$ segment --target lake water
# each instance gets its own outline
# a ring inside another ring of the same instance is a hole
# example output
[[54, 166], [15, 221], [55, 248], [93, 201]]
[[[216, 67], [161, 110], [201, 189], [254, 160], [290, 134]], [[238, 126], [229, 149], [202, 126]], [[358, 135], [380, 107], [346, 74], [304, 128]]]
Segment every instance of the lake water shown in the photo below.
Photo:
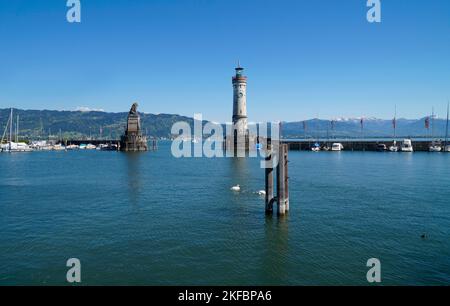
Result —
[[[450, 154], [441, 153], [313, 152], [290, 152], [290, 212], [286, 218], [266, 217], [264, 211], [264, 199], [254, 192], [264, 189], [264, 170], [259, 168], [259, 159], [204, 158], [176, 159], [170, 155], [170, 143], [160, 143], [159, 151], [134, 154], [94, 151], [38, 152], [0, 155], [0, 285], [21, 284], [66, 284], [66, 259], [74, 257], [81, 260], [82, 285], [118, 284], [167, 285], [366, 285], [367, 259], [374, 257], [381, 261], [382, 285], [450, 284]], [[240, 183], [241, 193], [230, 192], [230, 187]]]

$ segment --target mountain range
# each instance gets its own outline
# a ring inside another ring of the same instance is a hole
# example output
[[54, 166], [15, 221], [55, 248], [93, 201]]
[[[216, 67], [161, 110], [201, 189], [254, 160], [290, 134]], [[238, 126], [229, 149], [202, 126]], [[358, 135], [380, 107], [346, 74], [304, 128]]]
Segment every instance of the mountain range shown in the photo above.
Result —
[[[58, 137], [74, 139], [97, 138], [118, 139], [123, 132], [126, 124], [127, 112], [114, 113], [101, 111], [83, 111], [29, 110], [13, 109], [15, 123], [19, 115], [19, 134], [21, 138], [36, 139], [45, 139], [49, 137], [57, 138]], [[282, 133], [284, 138], [305, 138], [344, 137], [348, 138], [371, 137], [393, 137], [393, 124], [391, 119], [363, 118], [363, 130], [361, 130], [361, 118], [340, 118], [332, 121], [320, 119], [311, 119], [302, 121], [282, 123]], [[193, 118], [172, 114], [156, 114], [140, 113], [142, 130], [147, 136], [161, 138], [171, 138], [171, 126], [178, 121], [186, 121], [192, 126], [194, 122]], [[425, 129], [425, 118], [418, 119], [396, 119], [397, 137], [430, 137], [433, 128]], [[434, 119], [434, 136], [442, 138], [445, 136], [446, 119]], [[6, 125], [10, 114], [10, 109], [0, 109], [0, 133], [7, 133]]]
[[[305, 138], [303, 137], [311, 138], [339, 137], [350, 138], [373, 137], [393, 137], [394, 131], [392, 119], [363, 118], [363, 122], [361, 125], [361, 118], [341, 118], [332, 121], [319, 119], [312, 119], [299, 122], [288, 122], [283, 124], [282, 131], [283, 137], [288, 138]], [[442, 119], [429, 120], [429, 129], [425, 128], [426, 117], [418, 119], [403, 119], [405, 118], [396, 119], [396, 133], [397, 137], [431, 137], [432, 133], [435, 137], [445, 138], [446, 120]], [[433, 133], [433, 121], [434, 122], [434, 135]], [[306, 132], [304, 128], [306, 125]]]

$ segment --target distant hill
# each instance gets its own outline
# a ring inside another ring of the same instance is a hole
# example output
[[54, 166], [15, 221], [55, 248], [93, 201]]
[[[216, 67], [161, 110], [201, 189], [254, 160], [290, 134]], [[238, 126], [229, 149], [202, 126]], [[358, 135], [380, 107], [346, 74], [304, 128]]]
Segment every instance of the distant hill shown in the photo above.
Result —
[[[20, 136], [32, 139], [47, 139], [51, 134], [53, 138], [58, 138], [60, 133], [63, 138], [81, 139], [89, 137], [98, 138], [101, 134], [103, 138], [118, 139], [124, 131], [128, 112], [115, 113], [96, 111], [66, 111], [44, 110], [29, 110], [13, 109], [15, 121], [18, 114], [20, 118]], [[336, 119], [333, 130], [329, 120], [315, 119], [306, 120], [306, 137], [310, 138], [325, 137], [341, 137], [356, 138], [361, 137], [360, 119], [356, 118], [350, 119]], [[171, 127], [176, 121], [185, 121], [193, 125], [193, 118], [172, 114], [150, 114], [140, 113], [143, 132], [152, 137], [170, 137]], [[424, 126], [425, 118], [419, 119], [397, 119], [397, 137], [425, 137], [431, 135], [431, 128], [427, 131]], [[392, 120], [388, 120], [372, 118], [365, 118], [364, 123], [364, 137], [393, 137]], [[282, 128], [283, 138], [305, 138], [305, 133], [303, 121], [297, 122], [284, 122]], [[435, 137], [444, 137], [446, 121], [442, 119], [435, 119]], [[3, 133], [10, 114], [10, 109], [0, 109], [0, 133]]]
[[[61, 131], [62, 138], [85, 138], [89, 137], [98, 138], [101, 134], [103, 138], [113, 139], [119, 139], [123, 133], [125, 128], [128, 112], [115, 113], [95, 111], [65, 111], [43, 110], [29, 110], [13, 109], [14, 117], [14, 121], [19, 114], [19, 119], [20, 136], [33, 139], [48, 138], [50, 134], [54, 137], [59, 137]], [[192, 127], [193, 123], [192, 118], [171, 114], [148, 114], [140, 113], [143, 132], [150, 136], [159, 138], [166, 137], [170, 137], [170, 133], [173, 123], [180, 121], [187, 121]], [[10, 109], [0, 109], [0, 133], [3, 133], [5, 127], [10, 114]]]

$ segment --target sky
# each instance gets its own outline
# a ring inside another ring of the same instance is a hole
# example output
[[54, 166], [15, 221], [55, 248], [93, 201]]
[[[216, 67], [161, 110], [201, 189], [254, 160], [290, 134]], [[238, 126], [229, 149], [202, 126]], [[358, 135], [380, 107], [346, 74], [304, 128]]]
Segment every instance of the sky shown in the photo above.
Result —
[[249, 121], [297, 121], [312, 118], [365, 117], [392, 118], [396, 105], [398, 117], [421, 118], [430, 113], [433, 106], [439, 118], [445, 116], [447, 100], [450, 96], [450, 0], [381, 0], [382, 23], [369, 23], [366, 18], [367, 11], [366, 0], [81, 0], [81, 23], [69, 23], [66, 19], [66, 0], [0, 0], [0, 108], [74, 110], [78, 108], [97, 109], [114, 112], [127, 111], [133, 102], [139, 102], [139, 110], [148, 113], [170, 113], [191, 116], [201, 112], [204, 119], [221, 122], [232, 121], [232, 78], [238, 59], [248, 78], [247, 105]]

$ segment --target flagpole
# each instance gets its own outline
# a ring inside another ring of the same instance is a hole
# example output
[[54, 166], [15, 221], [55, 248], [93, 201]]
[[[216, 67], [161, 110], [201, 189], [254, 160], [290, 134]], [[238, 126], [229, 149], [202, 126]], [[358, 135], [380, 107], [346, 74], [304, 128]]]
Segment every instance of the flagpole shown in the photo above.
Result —
[[364, 135], [363, 128], [363, 118], [362, 116], [360, 120], [361, 128], [361, 139], [363, 147], [363, 151], [365, 151]]
[[306, 132], [307, 134], [306, 129], [306, 123], [307, 125], [306, 121], [306, 120], [303, 122], [304, 124], [303, 128], [304, 126], [304, 135], [305, 141], [307, 136]]
[[363, 119], [362, 116], [360, 121], [361, 129], [361, 139], [364, 140], [363, 125]]

